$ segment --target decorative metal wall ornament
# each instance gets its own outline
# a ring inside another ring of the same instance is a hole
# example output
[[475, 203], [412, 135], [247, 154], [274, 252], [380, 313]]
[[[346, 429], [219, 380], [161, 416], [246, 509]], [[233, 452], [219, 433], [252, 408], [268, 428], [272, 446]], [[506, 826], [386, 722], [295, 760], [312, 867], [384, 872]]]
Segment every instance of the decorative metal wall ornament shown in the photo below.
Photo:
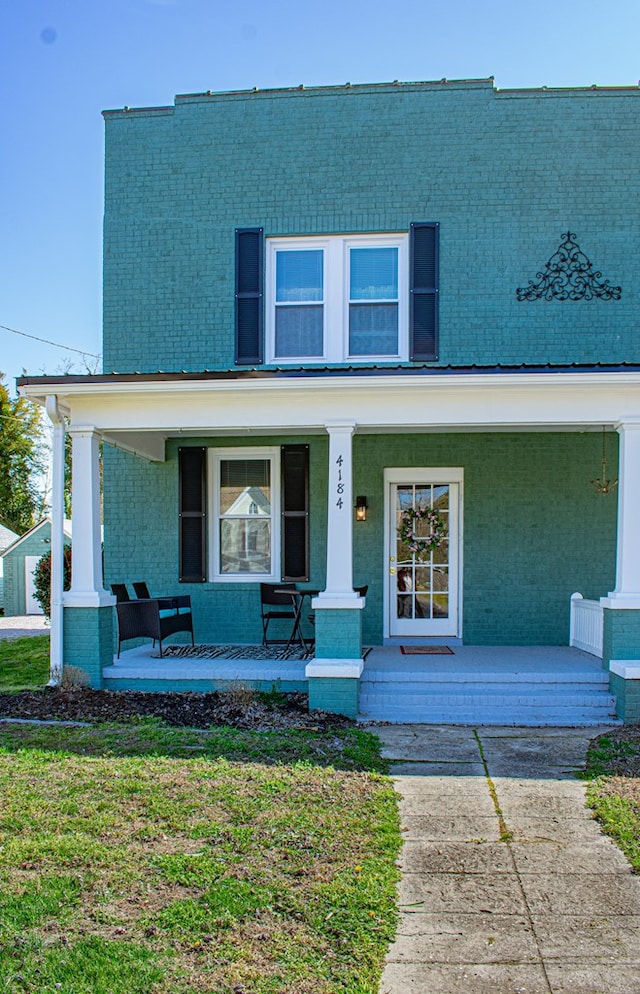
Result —
[[616, 487], [618, 482], [617, 478], [611, 480], [607, 478], [606, 457], [606, 440], [605, 427], [603, 424], [602, 433], [602, 458], [601, 462], [602, 466], [601, 476], [590, 481], [596, 492], [605, 495], [611, 493]]
[[602, 280], [602, 272], [593, 270], [593, 265], [580, 249], [574, 233], [568, 232], [561, 235], [562, 240], [558, 249], [547, 262], [545, 271], [536, 273], [539, 282], [535, 283], [530, 279], [526, 287], [516, 289], [517, 301], [528, 301], [540, 299], [551, 300], [590, 300], [594, 298], [605, 300], [619, 300], [621, 295], [621, 287], [611, 286], [608, 280]]

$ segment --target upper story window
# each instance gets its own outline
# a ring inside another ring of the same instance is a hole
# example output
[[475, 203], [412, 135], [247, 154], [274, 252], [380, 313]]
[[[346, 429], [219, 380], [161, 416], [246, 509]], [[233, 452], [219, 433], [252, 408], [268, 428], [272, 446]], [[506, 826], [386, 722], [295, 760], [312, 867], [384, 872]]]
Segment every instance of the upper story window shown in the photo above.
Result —
[[235, 229], [235, 363], [240, 366], [268, 364], [308, 364], [379, 361], [433, 362], [438, 360], [439, 222], [412, 221], [406, 234], [344, 235], [266, 238], [263, 227]]
[[401, 235], [337, 236], [301, 239], [277, 238], [267, 240], [266, 294], [267, 362], [337, 362], [369, 358], [405, 360], [408, 354], [408, 237]]
[[275, 279], [274, 354], [279, 357], [303, 356], [322, 357], [324, 336], [324, 249], [275, 248]]

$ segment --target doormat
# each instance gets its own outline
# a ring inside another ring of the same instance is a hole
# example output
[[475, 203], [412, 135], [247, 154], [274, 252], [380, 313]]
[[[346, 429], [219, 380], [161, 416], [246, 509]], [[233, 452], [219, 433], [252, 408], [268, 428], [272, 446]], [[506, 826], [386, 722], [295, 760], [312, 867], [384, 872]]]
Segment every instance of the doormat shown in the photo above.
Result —
[[400, 648], [402, 653], [411, 655], [416, 654], [454, 654], [453, 650], [448, 646], [444, 645], [426, 645], [422, 646], [402, 645]]
[[163, 647], [163, 658], [177, 658], [235, 659], [270, 660], [303, 660], [312, 658], [313, 652], [305, 649], [299, 645], [287, 646], [238, 645], [228, 644], [224, 645], [206, 644], [198, 645], [172, 645]]

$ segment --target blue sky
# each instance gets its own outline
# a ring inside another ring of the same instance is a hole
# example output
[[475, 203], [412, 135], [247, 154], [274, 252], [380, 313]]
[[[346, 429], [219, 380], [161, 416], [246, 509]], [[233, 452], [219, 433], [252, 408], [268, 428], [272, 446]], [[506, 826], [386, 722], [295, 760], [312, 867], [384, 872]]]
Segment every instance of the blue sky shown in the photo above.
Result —
[[268, 87], [390, 81], [494, 77], [498, 88], [550, 86], [637, 85], [640, 78], [640, 3], [636, 0], [563, 4], [553, 0], [524, 3], [519, 0], [402, 0], [394, 5], [376, 0], [325, 0], [321, 3], [251, 0], [238, 4], [207, 0], [5, 0], [0, 13], [0, 150], [0, 325], [87, 352], [86, 358], [0, 329], [0, 366], [13, 393], [14, 379], [25, 369], [30, 375], [94, 368], [100, 351], [103, 134], [101, 109], [172, 103], [175, 93]]

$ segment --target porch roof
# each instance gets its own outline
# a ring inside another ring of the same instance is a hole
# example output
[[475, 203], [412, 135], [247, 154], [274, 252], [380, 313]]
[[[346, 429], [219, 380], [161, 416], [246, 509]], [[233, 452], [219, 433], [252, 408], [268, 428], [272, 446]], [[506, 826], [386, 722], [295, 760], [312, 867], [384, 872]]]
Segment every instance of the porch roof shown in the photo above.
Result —
[[20, 393], [41, 404], [55, 396], [60, 412], [69, 417], [71, 428], [90, 428], [99, 432], [104, 441], [153, 461], [164, 460], [166, 439], [236, 436], [305, 435], [324, 432], [331, 421], [350, 422], [359, 433], [501, 431], [585, 431], [617, 426], [621, 420], [640, 424], [640, 362], [612, 364], [545, 364], [441, 366], [369, 365], [342, 367], [290, 367], [164, 372], [142, 372], [26, 377], [18, 379]]

